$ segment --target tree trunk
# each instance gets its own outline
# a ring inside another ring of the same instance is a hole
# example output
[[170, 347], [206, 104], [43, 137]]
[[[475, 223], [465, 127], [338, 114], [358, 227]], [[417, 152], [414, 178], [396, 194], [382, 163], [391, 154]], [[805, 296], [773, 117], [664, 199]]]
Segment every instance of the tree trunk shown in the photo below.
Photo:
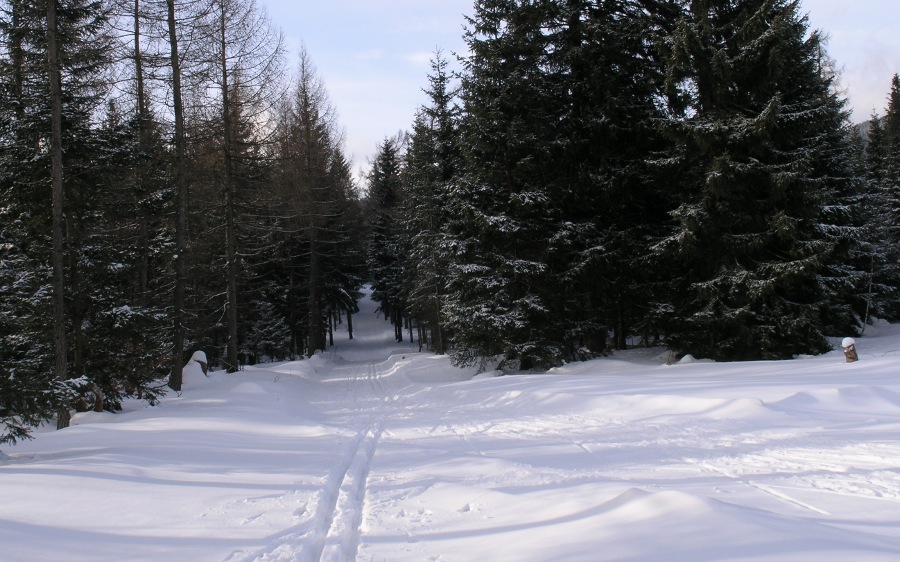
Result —
[[[62, 137], [62, 96], [59, 48], [57, 41], [57, 23], [56, 0], [47, 0], [47, 38], [51, 107], [51, 143], [52, 201], [52, 247], [54, 318], [55, 378], [61, 382], [67, 380], [67, 344], [65, 314], [64, 247], [64, 191]], [[70, 423], [70, 412], [65, 404], [58, 411], [57, 429], [67, 428]]]
[[173, 310], [173, 333], [172, 370], [168, 383], [171, 388], [177, 392], [181, 390], [183, 379], [183, 362], [185, 333], [184, 322], [184, 305], [186, 274], [186, 254], [187, 249], [186, 238], [186, 185], [184, 173], [185, 147], [184, 113], [181, 86], [181, 73], [176, 32], [175, 0], [167, 0], [168, 30], [170, 46], [170, 54], [175, 125], [175, 167], [174, 172], [176, 196], [176, 213], [175, 236], [176, 240], [174, 297]]
[[394, 328], [394, 333], [395, 339], [398, 343], [403, 341], [402, 322], [402, 317], [395, 308], [391, 310], [390, 316], [391, 322]]
[[233, 133], [231, 116], [232, 110], [230, 102], [227, 60], [226, 28], [225, 7], [220, 1], [220, 59], [222, 87], [223, 140], [225, 173], [224, 186], [226, 219], [227, 289], [227, 305], [226, 309], [228, 330], [227, 359], [227, 372], [232, 373], [238, 370], [238, 347], [237, 267], [236, 259], [237, 253], [234, 192], [235, 176], [232, 150], [233, 142]]
[[[147, 148], [147, 132], [149, 117], [147, 113], [144, 82], [142, 52], [140, 42], [140, 0], [134, 0], [133, 24], [134, 28], [134, 50], [138, 121], [138, 140], [140, 153], [144, 154]], [[137, 244], [140, 257], [138, 276], [136, 281], [137, 303], [142, 306], [147, 306], [149, 281], [149, 227], [147, 218], [143, 212], [139, 212], [138, 221], [138, 235]], [[140, 170], [135, 170], [135, 208], [140, 209], [138, 204], [142, 191], [142, 174]]]
[[414, 343], [414, 339], [413, 320], [411, 316], [407, 316], [406, 321], [407, 328], [410, 344]]
[[617, 305], [616, 314], [616, 319], [614, 332], [615, 338], [615, 350], [623, 350], [627, 349], [627, 329], [625, 321], [625, 314], [621, 304], [621, 303]]
[[328, 333], [328, 337], [329, 347], [334, 347], [334, 339], [333, 335], [335, 323], [335, 315], [333, 311], [329, 314]]
[[[10, 59], [12, 63], [12, 78], [13, 86], [12, 94], [14, 100], [23, 100], [24, 84], [24, 63], [23, 40], [24, 34], [21, 29], [22, 15], [23, 7], [25, 3], [20, 1], [10, 2], [10, 8], [12, 21], [8, 39], [9, 43], [8, 48]], [[15, 107], [15, 112], [17, 119], [21, 122], [25, 115], [25, 103], [17, 103]]]
[[310, 252], [309, 277], [309, 297], [308, 301], [309, 315], [309, 354], [310, 358], [317, 351], [326, 349], [325, 340], [325, 332], [322, 320], [322, 313], [320, 300], [320, 287], [321, 269], [319, 252], [316, 237], [317, 233], [314, 225], [310, 230], [310, 237], [309, 248]]
[[353, 332], [352, 313], [348, 308], [347, 313], [348, 333], [350, 341], [351, 340], [353, 340]]

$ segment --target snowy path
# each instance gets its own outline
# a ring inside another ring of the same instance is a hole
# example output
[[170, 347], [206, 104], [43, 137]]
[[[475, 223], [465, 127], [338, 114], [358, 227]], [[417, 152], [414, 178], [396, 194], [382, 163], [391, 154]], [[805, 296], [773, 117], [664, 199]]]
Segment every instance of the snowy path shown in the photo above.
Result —
[[362, 529], [369, 475], [384, 426], [396, 409], [390, 406], [399, 400], [402, 389], [387, 387], [385, 378], [396, 372], [403, 363], [384, 356], [386, 349], [396, 345], [392, 330], [376, 312], [374, 302], [365, 301], [359, 314], [355, 316], [355, 339], [345, 344], [340, 355], [334, 350], [325, 355], [331, 367], [321, 375], [319, 382], [328, 397], [318, 415], [342, 431], [356, 431], [349, 440], [343, 439], [341, 460], [331, 467], [322, 487], [313, 500], [314, 509], [303, 510], [310, 517], [300, 527], [304, 532], [287, 532], [269, 545], [264, 552], [257, 552], [243, 559], [262, 561], [348, 562], [356, 560]]
[[894, 561], [900, 556], [900, 326], [882, 326], [883, 333], [860, 340], [863, 361], [848, 366], [838, 352], [815, 358], [726, 365], [702, 362], [665, 366], [655, 351], [632, 350], [606, 359], [566, 366], [546, 375], [491, 378], [452, 368], [446, 360], [394, 342], [392, 331], [367, 300], [355, 320], [356, 340], [337, 333], [335, 349], [310, 360], [255, 366], [235, 375], [187, 375], [184, 394], [167, 396], [158, 408], [138, 407], [121, 415], [77, 414], [75, 427], [6, 449], [0, 460], [0, 561], [257, 562], [499, 562], [677, 560]]

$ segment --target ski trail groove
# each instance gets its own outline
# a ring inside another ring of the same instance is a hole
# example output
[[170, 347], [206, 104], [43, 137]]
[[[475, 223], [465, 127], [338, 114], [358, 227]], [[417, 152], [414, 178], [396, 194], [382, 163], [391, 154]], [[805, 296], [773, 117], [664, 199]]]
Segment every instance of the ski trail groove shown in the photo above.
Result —
[[829, 512], [796, 499], [787, 494], [774, 489], [768, 486], [749, 480], [742, 479], [734, 475], [727, 471], [708, 463], [701, 463], [700, 467], [725, 477], [733, 481], [754, 489], [789, 504], [821, 515], [830, 516]]
[[351, 446], [347, 448], [343, 461], [330, 475], [322, 492], [322, 497], [314, 517], [315, 527], [309, 538], [309, 548], [301, 559], [310, 562], [328, 561], [333, 562], [345, 562], [355, 560], [359, 542], [367, 480], [376, 448], [382, 432], [381, 424], [373, 423], [357, 434]]

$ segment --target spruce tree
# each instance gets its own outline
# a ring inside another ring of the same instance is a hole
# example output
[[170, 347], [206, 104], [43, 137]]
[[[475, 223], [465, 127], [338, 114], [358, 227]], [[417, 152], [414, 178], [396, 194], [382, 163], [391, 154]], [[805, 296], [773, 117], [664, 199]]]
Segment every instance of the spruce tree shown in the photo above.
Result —
[[[34, 307], [35, 318], [21, 318], [23, 333], [41, 334], [45, 318], [54, 318], [56, 381], [50, 386], [73, 385], [68, 379], [79, 379], [78, 386], [94, 375], [87, 363], [87, 350], [97, 347], [85, 329], [93, 303], [90, 285], [85, 280], [105, 265], [85, 259], [93, 250], [92, 229], [102, 211], [102, 180], [111, 155], [97, 128], [96, 118], [109, 86], [107, 73], [111, 49], [107, 10], [103, 2], [81, 0], [63, 3], [5, 3], [4, 38], [7, 43], [4, 78], [8, 79], [3, 111], [11, 118], [4, 148], [4, 194], [14, 221], [9, 234], [20, 265], [53, 263], [53, 277], [55, 306], [52, 315], [42, 306]], [[58, 427], [67, 425], [68, 409], [59, 409]], [[44, 361], [26, 361], [17, 365], [38, 365]], [[52, 208], [44, 194], [54, 193]], [[21, 283], [15, 293], [24, 296]], [[45, 289], [35, 285], [36, 292], [44, 293]], [[49, 340], [49, 331], [42, 335]]]
[[866, 203], [872, 208], [871, 222], [875, 247], [872, 266], [874, 276], [873, 291], [876, 296], [874, 313], [894, 322], [900, 318], [900, 76], [893, 75], [885, 116], [873, 116], [870, 122], [867, 150], [867, 159], [871, 196]]
[[52, 275], [49, 269], [49, 201], [43, 195], [48, 193], [47, 160], [39, 151], [46, 125], [46, 74], [42, 72], [42, 52], [40, 40], [43, 14], [26, 2], [9, 2], [2, 5], [0, 64], [0, 238], [0, 443], [11, 442], [28, 437], [33, 426], [53, 417], [65, 397], [48, 392], [56, 384], [53, 366], [52, 327], [46, 320], [52, 317], [52, 290], [48, 282]]
[[403, 324], [406, 317], [406, 277], [404, 257], [408, 250], [407, 238], [398, 223], [399, 213], [404, 196], [402, 178], [402, 138], [385, 138], [379, 146], [368, 176], [369, 235], [367, 253], [367, 271], [373, 288], [372, 299], [379, 303], [382, 313], [393, 324], [397, 341], [403, 341]]
[[672, 48], [667, 72], [673, 118], [668, 127], [675, 146], [672, 158], [681, 171], [677, 186], [682, 201], [671, 213], [678, 226], [659, 246], [677, 272], [670, 304], [669, 345], [686, 353], [724, 360], [782, 358], [829, 349], [822, 330], [830, 306], [828, 292], [820, 278], [830, 260], [836, 260], [834, 243], [822, 222], [824, 207], [835, 202], [843, 172], [837, 144], [846, 140], [841, 102], [823, 73], [820, 36], [810, 32], [796, 0], [693, 0], [669, 41]]
[[612, 329], [621, 348], [632, 325], [647, 317], [650, 278], [643, 256], [648, 238], [667, 219], [660, 179], [646, 161], [661, 145], [653, 124], [661, 115], [657, 102], [663, 75], [653, 41], [672, 10], [671, 2], [549, 0], [529, 2], [477, 1], [466, 38], [471, 56], [466, 60], [462, 79], [464, 172], [449, 192], [448, 248], [452, 250], [448, 323], [453, 328], [457, 362], [468, 363], [499, 355], [502, 364], [522, 368], [544, 368], [604, 350], [608, 329]]
[[95, 157], [91, 166], [78, 170], [81, 177], [90, 179], [98, 188], [91, 197], [90, 221], [78, 230], [84, 241], [78, 253], [80, 263], [78, 308], [76, 318], [84, 326], [73, 343], [82, 345], [75, 354], [74, 364], [87, 373], [105, 397], [105, 409], [118, 411], [125, 396], [135, 396], [153, 402], [163, 390], [158, 382], [170, 368], [167, 362], [170, 345], [164, 288], [171, 280], [165, 255], [171, 240], [166, 230], [166, 213], [172, 206], [166, 195], [165, 149], [161, 136], [151, 121], [143, 122], [136, 111], [129, 117], [119, 114], [115, 104], [111, 104], [105, 120], [95, 132], [103, 158]]
[[554, 2], [477, 1], [465, 37], [471, 55], [464, 61], [461, 94], [465, 115], [461, 126], [465, 151], [465, 174], [453, 183], [449, 200], [448, 242], [451, 253], [448, 303], [445, 309], [447, 326], [454, 332], [454, 361], [459, 364], [479, 363], [482, 367], [495, 355], [505, 367], [526, 369], [547, 367], [558, 363], [564, 356], [557, 337], [564, 321], [552, 307], [560, 291], [548, 266], [550, 242], [561, 215], [552, 188], [559, 145], [553, 142], [559, 138], [558, 98], [553, 79], [544, 64], [550, 45], [544, 29], [554, 9]]
[[[405, 268], [408, 273], [406, 280], [410, 315], [416, 318], [423, 333], [429, 333], [430, 347], [440, 355], [446, 352], [450, 335], [444, 326], [442, 309], [445, 305], [448, 279], [448, 260], [444, 229], [447, 222], [446, 206], [450, 184], [461, 171], [461, 152], [459, 136], [459, 111], [455, 100], [456, 92], [447, 69], [448, 62], [439, 51], [432, 60], [428, 90], [429, 104], [419, 109], [407, 149], [404, 176], [403, 225], [409, 244], [408, 263]], [[420, 337], [420, 346], [425, 344]]]
[[619, 350], [627, 346], [627, 336], [640, 331], [646, 340], [655, 328], [653, 298], [663, 282], [659, 271], [649, 266], [647, 244], [668, 222], [666, 208], [673, 195], [666, 187], [666, 175], [651, 161], [664, 145], [657, 127], [664, 114], [658, 103], [663, 86], [663, 64], [657, 44], [678, 12], [673, 1], [638, 2], [627, 0], [596, 2], [571, 0], [560, 3], [547, 33], [553, 44], [547, 59], [557, 88], [561, 127], [555, 142], [560, 148], [554, 159], [554, 193], [562, 208], [562, 218], [554, 234], [551, 256], [564, 299], [560, 306], [570, 321], [566, 343], [567, 355], [581, 357], [604, 350], [607, 331], [612, 334], [612, 345]]

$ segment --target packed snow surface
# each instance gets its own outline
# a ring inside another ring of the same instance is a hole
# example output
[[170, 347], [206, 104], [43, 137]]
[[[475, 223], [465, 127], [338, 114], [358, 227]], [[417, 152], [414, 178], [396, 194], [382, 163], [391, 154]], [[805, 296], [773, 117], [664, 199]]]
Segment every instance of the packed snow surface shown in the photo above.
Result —
[[38, 432], [34, 440], [3, 448], [0, 463], [0, 559], [11, 562], [186, 561], [234, 562], [341, 561], [574, 561], [693, 560], [894, 561], [900, 559], [900, 327], [883, 325], [857, 340], [860, 362], [847, 364], [841, 352], [789, 361], [722, 364], [700, 361], [666, 365], [661, 350], [633, 350], [539, 375], [491, 376], [451, 367], [448, 360], [393, 341], [393, 331], [365, 300], [351, 341], [342, 330], [332, 351], [309, 360], [249, 367], [235, 375], [212, 371], [207, 379], [196, 363], [189, 364], [182, 394], [169, 393], [156, 408], [135, 401], [121, 414], [77, 414], [70, 429]]

